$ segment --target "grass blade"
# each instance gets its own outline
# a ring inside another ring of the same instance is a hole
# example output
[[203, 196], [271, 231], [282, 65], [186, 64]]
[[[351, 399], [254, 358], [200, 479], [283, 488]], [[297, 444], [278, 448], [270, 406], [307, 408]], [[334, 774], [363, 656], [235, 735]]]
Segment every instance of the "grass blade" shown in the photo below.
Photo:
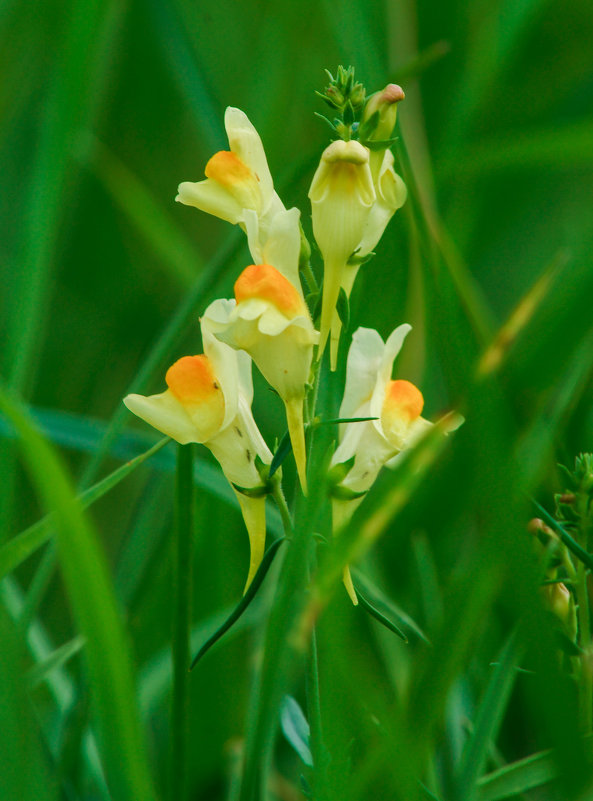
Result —
[[[0, 579], [9, 573], [17, 567], [50, 539], [54, 531], [56, 516], [51, 513], [16, 536], [0, 548]], [[169, 438], [165, 437], [147, 451], [131, 460], [84, 492], [77, 498], [82, 508], [86, 508], [99, 499], [117, 485], [140, 465], [161, 449], [169, 442]]]
[[[67, 26], [61, 42], [56, 44], [55, 51], [59, 59], [46, 100], [30, 183], [30, 197], [22, 230], [22, 257], [11, 305], [13, 311], [3, 351], [10, 385], [17, 390], [23, 389], [30, 376], [40, 332], [45, 318], [44, 309], [50, 289], [49, 276], [63, 211], [69, 173], [77, 146], [76, 138], [84, 126], [89, 123], [100, 92], [101, 76], [96, 74], [105, 71], [111, 50], [104, 29], [114, 20], [117, 3], [98, 0], [72, 0], [65, 18]], [[95, 79], [89, 83], [89, 74]]]
[[579, 545], [560, 523], [540, 504], [535, 499], [531, 499], [544, 520], [557, 534], [561, 540], [566, 546], [588, 569], [593, 570], [593, 557]]
[[526, 758], [505, 766], [481, 778], [478, 783], [478, 801], [502, 801], [502, 799], [513, 798], [520, 794], [548, 783], [559, 777], [559, 771], [556, 763], [550, 751], [544, 751], [530, 756]]
[[0, 605], [0, 636], [2, 640], [2, 659], [0, 659], [0, 683], [3, 697], [2, 710], [2, 726], [0, 726], [0, 771], [3, 801], [49, 801], [56, 798], [55, 786], [48, 779], [48, 771], [41, 754], [35, 725], [31, 715], [22, 675], [22, 668], [18, 641], [13, 623], [4, 607]]
[[188, 794], [189, 707], [189, 675], [192, 581], [194, 524], [193, 450], [193, 445], [178, 445], [177, 454], [176, 509], [175, 534], [173, 541], [173, 604], [172, 639], [173, 684], [171, 704], [169, 801], [186, 801]]
[[476, 717], [474, 730], [466, 745], [459, 770], [457, 785], [457, 797], [462, 801], [474, 801], [477, 793], [477, 783], [491, 747], [495, 742], [517, 673], [515, 669], [521, 649], [518, 643], [517, 631], [513, 631], [503, 648], [498, 662], [494, 668]]
[[99, 727], [99, 741], [104, 765], [113, 797], [118, 801], [154, 801], [154, 795], [145, 747], [140, 729], [135, 700], [135, 684], [127, 645], [105, 560], [92, 529], [86, 520], [62, 466], [51, 448], [35, 429], [26, 415], [4, 391], [0, 391], [0, 408], [11, 421], [18, 433], [25, 463], [38, 493], [47, 507], [55, 511], [60, 561], [70, 601], [81, 632], [87, 639], [86, 653], [95, 710]]
[[84, 637], [78, 635], [54, 651], [43, 661], [38, 663], [29, 670], [27, 674], [27, 678], [30, 686], [33, 689], [46, 680], [52, 672], [60, 668], [68, 661], [81, 651], [85, 643]]

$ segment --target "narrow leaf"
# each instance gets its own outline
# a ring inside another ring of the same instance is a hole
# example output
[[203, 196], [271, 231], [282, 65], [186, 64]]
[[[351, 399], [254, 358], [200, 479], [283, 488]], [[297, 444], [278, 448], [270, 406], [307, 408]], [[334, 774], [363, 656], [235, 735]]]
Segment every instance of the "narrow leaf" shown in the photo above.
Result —
[[247, 591], [233, 611], [227, 619], [201, 647], [197, 653], [190, 666], [190, 670], [194, 668], [200, 660], [207, 652], [233, 625], [242, 615], [249, 606], [254, 598], [266, 575], [281, 544], [286, 541], [286, 538], [280, 538], [272, 543], [266, 552], [262, 561]]
[[269, 477], [271, 478], [275, 474], [291, 451], [292, 450], [292, 446], [288, 430], [286, 431], [282, 438], [274, 455], [270, 466]]
[[[54, 513], [51, 513], [16, 536], [0, 548], [0, 579], [16, 568], [46, 542], [48, 541], [54, 531], [56, 519]], [[99, 499], [119, 483], [151, 456], [160, 450], [169, 442], [169, 438], [165, 437], [147, 451], [131, 460], [77, 497], [82, 508], [86, 508]]]
[[515, 668], [521, 650], [516, 630], [509, 637], [502, 650], [499, 661], [494, 668], [478, 711], [473, 732], [465, 747], [457, 779], [458, 797], [464, 801], [472, 801], [476, 798], [477, 783], [491, 748], [495, 742], [516, 676]]
[[335, 418], [324, 420], [317, 420], [313, 423], [315, 427], [322, 425], [349, 423], [369, 422], [370, 421], [378, 420], [380, 418], [374, 417], [356, 417], [354, 418]]
[[531, 500], [542, 516], [545, 522], [552, 527], [558, 535], [560, 539], [573, 554], [589, 569], [593, 571], [593, 557], [578, 544], [559, 522], [555, 520], [553, 516], [542, 506], [534, 499]]
[[502, 799], [513, 798], [520, 794], [548, 783], [559, 777], [559, 771], [551, 751], [544, 751], [505, 766], [481, 778], [478, 782], [478, 801], [502, 801]]
[[397, 635], [399, 637], [407, 644], [408, 639], [404, 632], [392, 621], [380, 612], [376, 607], [372, 605], [360, 591], [360, 589], [355, 586], [356, 593], [361, 607], [364, 610], [386, 628]]
[[86, 653], [93, 701], [98, 723], [100, 746], [109, 785], [115, 801], [155, 801], [145, 745], [140, 728], [135, 699], [135, 684], [130, 656], [105, 559], [94, 532], [82, 512], [62, 465], [49, 445], [34, 428], [24, 411], [0, 389], [0, 408], [11, 421], [18, 433], [25, 462], [36, 489], [47, 507], [55, 511], [60, 562], [69, 599], [81, 633], [87, 640]]
[[287, 740], [299, 756], [304, 764], [310, 767], [313, 767], [313, 759], [310, 748], [310, 727], [301, 708], [296, 700], [291, 696], [286, 695], [283, 699], [280, 720], [282, 730]]
[[43, 661], [35, 665], [28, 671], [27, 676], [30, 687], [34, 688], [47, 679], [50, 673], [64, 665], [83, 648], [85, 641], [84, 636], [78, 635], [71, 640], [58, 648]]

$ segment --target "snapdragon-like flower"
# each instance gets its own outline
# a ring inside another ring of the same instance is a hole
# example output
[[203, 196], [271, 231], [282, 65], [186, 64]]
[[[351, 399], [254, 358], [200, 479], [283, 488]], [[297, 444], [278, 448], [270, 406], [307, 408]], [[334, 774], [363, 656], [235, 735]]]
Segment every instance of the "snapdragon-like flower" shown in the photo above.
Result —
[[[393, 364], [411, 327], [405, 324], [395, 329], [385, 343], [377, 331], [361, 327], [354, 334], [348, 357], [345, 391], [340, 411], [340, 418], [372, 417], [377, 419], [359, 423], [342, 424], [339, 445], [332, 459], [331, 466], [349, 465], [349, 470], [334, 490], [332, 502], [333, 526], [336, 531], [346, 524], [376, 479], [382, 467], [403, 451], [412, 447], [433, 424], [421, 416], [424, 403], [420, 390], [408, 380], [391, 380]], [[344, 584], [354, 604], [358, 603], [348, 567], [344, 573]], [[463, 420], [458, 416], [447, 429], [452, 432]]]
[[243, 349], [251, 356], [263, 375], [284, 401], [290, 437], [302, 489], [306, 492], [306, 459], [303, 418], [303, 403], [312, 360], [313, 347], [319, 339], [301, 292], [278, 270], [269, 264], [247, 266], [235, 283], [235, 300], [215, 300], [205, 312], [203, 322], [217, 337], [235, 348]]
[[179, 185], [176, 200], [186, 205], [190, 205], [234, 224], [238, 224], [248, 232], [250, 246], [254, 260], [261, 260], [261, 250], [266, 242], [269, 228], [276, 215], [286, 209], [274, 189], [261, 138], [247, 116], [240, 109], [228, 107], [225, 113], [225, 125], [230, 147], [230, 151], [218, 151], [208, 162], [205, 169], [206, 179], [198, 182], [184, 182]]
[[226, 477], [233, 487], [239, 502], [250, 540], [250, 566], [246, 585], [247, 589], [263, 557], [266, 533], [265, 514], [265, 495], [257, 497], [248, 496], [238, 488], [251, 489], [262, 486], [262, 479], [257, 468], [256, 459], [267, 465], [271, 462], [272, 456], [256, 425], [251, 412], [253, 393], [251, 374], [251, 361], [246, 353], [238, 353], [202, 329], [205, 354], [182, 357], [169, 368], [166, 375], [167, 391], [148, 397], [136, 394], [129, 395], [123, 400], [128, 409], [163, 433], [171, 437], [181, 444], [200, 443], [208, 447], [220, 464]]
[[[331, 368], [335, 371], [342, 322], [335, 308], [341, 288], [349, 298], [359, 267], [370, 255], [379, 241], [391, 217], [406, 202], [407, 190], [403, 181], [393, 168], [394, 156], [388, 149], [373, 153], [356, 141], [336, 141], [325, 150], [308, 194], [312, 203], [314, 235], [324, 258], [324, 280], [322, 306], [320, 354], [324, 349], [327, 338], [331, 332]], [[372, 159], [380, 159], [375, 172], [371, 170]]]
[[[324, 277], [320, 333], [320, 355], [324, 349], [331, 329], [344, 272], [348, 261], [361, 243], [371, 209], [376, 197], [369, 165], [369, 151], [358, 142], [338, 140], [329, 145], [323, 153], [309, 191], [312, 208], [313, 232], [324, 260]], [[339, 337], [340, 324], [338, 318], [331, 337]], [[331, 361], [334, 370], [338, 343], [334, 346], [335, 356]]]
[[216, 299], [206, 310], [202, 319], [202, 326], [231, 347], [244, 350], [249, 354], [269, 384], [278, 392], [285, 405], [289, 432], [301, 485], [306, 493], [306, 458], [303, 419], [303, 404], [312, 361], [313, 347], [318, 341], [318, 333], [314, 328], [303, 294], [298, 273], [298, 265], [301, 242], [298, 209], [292, 209], [277, 214], [272, 222], [263, 252], [265, 263], [250, 265], [241, 273], [234, 286], [235, 300]]
[[[362, 239], [355, 253], [347, 262], [343, 269], [341, 280], [341, 286], [349, 298], [357, 274], [361, 265], [371, 254], [381, 238], [387, 225], [394, 214], [405, 202], [407, 198], [407, 189], [405, 183], [393, 168], [394, 158], [390, 149], [381, 154], [382, 162], [374, 184], [376, 195], [376, 199], [368, 216]], [[331, 338], [337, 348], [340, 330], [340, 321], [335, 311], [332, 321], [332, 334]]]

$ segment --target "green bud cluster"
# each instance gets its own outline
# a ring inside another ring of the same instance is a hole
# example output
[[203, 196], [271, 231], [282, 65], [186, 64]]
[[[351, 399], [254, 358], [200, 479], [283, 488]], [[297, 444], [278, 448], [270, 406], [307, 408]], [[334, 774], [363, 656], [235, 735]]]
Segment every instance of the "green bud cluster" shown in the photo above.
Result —
[[316, 92], [331, 108], [343, 115], [349, 108], [354, 113], [360, 112], [364, 106], [366, 93], [363, 85], [359, 82], [355, 82], [354, 78], [355, 70], [351, 65], [347, 69], [340, 65], [337, 70], [337, 74], [335, 78], [327, 69], [326, 72], [329, 78], [329, 83], [323, 93]]
[[368, 97], [365, 88], [360, 82], [354, 82], [354, 67], [345, 68], [339, 65], [336, 79], [326, 69], [330, 82], [323, 92], [315, 92], [338, 115], [332, 119], [320, 114], [315, 113], [329, 125], [333, 133], [333, 139], [356, 140], [373, 152], [382, 153], [397, 141], [392, 136], [396, 120], [396, 103], [405, 97], [402, 88], [392, 84]]

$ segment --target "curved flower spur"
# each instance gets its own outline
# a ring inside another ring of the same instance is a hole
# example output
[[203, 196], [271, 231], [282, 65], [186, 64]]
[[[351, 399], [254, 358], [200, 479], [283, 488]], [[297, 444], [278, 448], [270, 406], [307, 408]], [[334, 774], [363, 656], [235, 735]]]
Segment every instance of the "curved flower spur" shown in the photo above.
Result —
[[258, 497], [246, 494], [238, 489], [256, 489], [262, 486], [262, 478], [258, 469], [258, 460], [269, 466], [272, 456], [255, 423], [251, 410], [253, 395], [251, 372], [251, 360], [247, 354], [237, 352], [216, 339], [207, 329], [202, 328], [204, 354], [182, 357], [169, 368], [166, 375], [167, 391], [149, 397], [131, 393], [123, 400], [127, 408], [139, 417], [181, 444], [200, 443], [208, 447], [220, 464], [226, 478], [232, 485], [240, 505], [250, 541], [250, 563], [245, 591], [251, 582], [261, 562], [264, 552], [266, 532], [265, 513], [265, 493]]

